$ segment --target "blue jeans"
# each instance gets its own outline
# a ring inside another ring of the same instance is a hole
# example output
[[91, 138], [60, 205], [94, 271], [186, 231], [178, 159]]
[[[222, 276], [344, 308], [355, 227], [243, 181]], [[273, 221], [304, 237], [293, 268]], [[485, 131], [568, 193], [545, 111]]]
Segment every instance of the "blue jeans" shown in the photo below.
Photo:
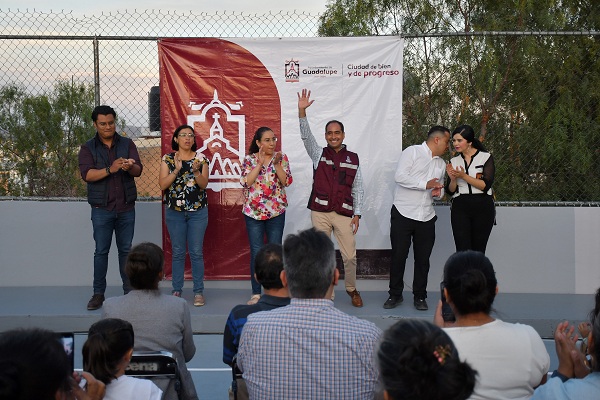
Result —
[[115, 232], [116, 243], [118, 251], [119, 265], [119, 269], [123, 285], [123, 289], [126, 294], [130, 289], [129, 280], [125, 273], [125, 265], [131, 246], [134, 234], [135, 220], [135, 209], [130, 211], [119, 213], [115, 211], [108, 211], [101, 208], [91, 207], [91, 217], [93, 228], [93, 236], [95, 241], [94, 264], [94, 275], [93, 286], [94, 294], [104, 294], [106, 287], [106, 276], [108, 268], [108, 256], [112, 241], [113, 231]]
[[183, 287], [184, 279], [184, 267], [186, 252], [186, 245], [189, 252], [192, 270], [193, 290], [194, 294], [202, 294], [204, 289], [204, 273], [203, 242], [205, 233], [208, 223], [208, 207], [204, 207], [195, 211], [176, 211], [167, 207], [165, 214], [166, 225], [170, 236], [172, 249], [172, 282], [173, 292], [181, 292]]
[[267, 243], [272, 243], [281, 244], [285, 222], [285, 213], [273, 218], [265, 220], [257, 220], [247, 216], [245, 216], [246, 225], [250, 248], [250, 270], [251, 278], [252, 294], [261, 294], [261, 285], [255, 278], [254, 273], [255, 257], [259, 250], [265, 243], [265, 234], [267, 238]]

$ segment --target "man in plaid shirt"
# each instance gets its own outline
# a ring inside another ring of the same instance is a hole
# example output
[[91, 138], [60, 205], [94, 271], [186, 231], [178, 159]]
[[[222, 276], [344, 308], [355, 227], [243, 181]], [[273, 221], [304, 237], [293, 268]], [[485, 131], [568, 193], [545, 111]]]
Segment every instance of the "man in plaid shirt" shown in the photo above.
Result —
[[351, 400], [373, 399], [378, 375], [373, 356], [381, 331], [373, 323], [356, 318], [336, 309], [330, 298], [340, 273], [335, 267], [334, 245], [326, 234], [312, 228], [288, 236], [283, 244], [284, 270], [281, 274], [282, 283], [287, 284], [291, 298], [291, 305], [266, 312], [250, 314], [243, 330], [238, 355], [238, 365], [247, 384], [251, 399], [347, 399]]

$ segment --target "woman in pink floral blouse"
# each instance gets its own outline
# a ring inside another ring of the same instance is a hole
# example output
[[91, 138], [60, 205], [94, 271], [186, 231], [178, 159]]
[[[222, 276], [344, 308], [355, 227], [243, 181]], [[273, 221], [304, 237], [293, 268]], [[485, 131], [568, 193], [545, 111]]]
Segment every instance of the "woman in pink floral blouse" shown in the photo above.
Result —
[[285, 222], [285, 212], [287, 205], [287, 200], [285, 189], [293, 181], [287, 156], [280, 151], [276, 151], [277, 139], [273, 131], [267, 127], [259, 127], [255, 133], [247, 155], [244, 160], [240, 182], [244, 188], [245, 198], [242, 212], [245, 218], [251, 253], [250, 269], [252, 290], [252, 296], [248, 304], [255, 304], [261, 297], [261, 286], [254, 277], [254, 263], [255, 255], [265, 242], [265, 234], [268, 242], [281, 244]]

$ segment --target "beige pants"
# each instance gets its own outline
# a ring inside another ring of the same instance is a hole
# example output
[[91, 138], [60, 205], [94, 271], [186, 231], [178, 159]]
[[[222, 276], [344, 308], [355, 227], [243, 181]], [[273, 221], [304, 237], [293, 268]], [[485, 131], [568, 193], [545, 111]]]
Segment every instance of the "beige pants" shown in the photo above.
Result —
[[311, 220], [314, 228], [325, 233], [331, 237], [332, 230], [339, 247], [344, 266], [345, 278], [344, 278], [346, 290], [351, 292], [356, 289], [356, 267], [357, 263], [356, 252], [356, 243], [351, 224], [352, 217], [343, 216], [334, 212], [321, 212], [311, 211]]

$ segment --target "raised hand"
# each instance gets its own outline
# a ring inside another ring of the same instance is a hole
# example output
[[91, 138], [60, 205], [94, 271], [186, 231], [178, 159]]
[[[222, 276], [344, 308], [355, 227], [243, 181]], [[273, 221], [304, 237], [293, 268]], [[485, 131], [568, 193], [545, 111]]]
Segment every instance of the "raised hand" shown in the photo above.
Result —
[[264, 151], [264, 147], [262, 144], [259, 149], [258, 156], [258, 160], [261, 165], [265, 165], [267, 162], [267, 157]]
[[280, 164], [282, 160], [282, 153], [280, 152], [276, 152], [273, 159], [273, 164], [276, 165]]
[[181, 170], [182, 166], [182, 162], [179, 155], [179, 152], [176, 152], [174, 157], [175, 171], [179, 172]]
[[571, 353], [574, 352], [579, 353], [576, 348], [575, 343], [577, 342], [578, 336], [574, 332], [575, 330], [574, 326], [569, 326], [568, 320], [558, 324], [554, 333], [556, 352], [559, 362], [558, 372], [567, 377], [571, 378], [575, 376], [575, 363], [576, 357]]
[[457, 178], [457, 174], [456, 171], [451, 163], [448, 163], [446, 166], [446, 171], [451, 180], [455, 180]]
[[193, 173], [200, 170], [202, 163], [202, 161], [196, 158], [195, 158], [192, 164], [192, 173]]
[[578, 326], [578, 331], [582, 338], [587, 338], [591, 330], [591, 326], [589, 322], [580, 322]]
[[306, 108], [307, 108], [315, 101], [310, 99], [311, 92], [310, 91], [306, 89], [302, 89], [301, 93], [297, 93], [298, 97], [298, 104], [299, 116], [301, 117], [305, 117], [306, 115]]

